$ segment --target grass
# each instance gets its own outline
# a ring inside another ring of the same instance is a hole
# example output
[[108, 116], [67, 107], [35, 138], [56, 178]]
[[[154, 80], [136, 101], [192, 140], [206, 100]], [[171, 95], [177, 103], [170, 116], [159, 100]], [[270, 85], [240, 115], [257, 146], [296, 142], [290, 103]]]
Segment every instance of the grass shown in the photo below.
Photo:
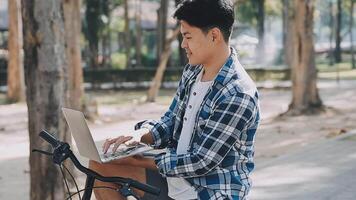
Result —
[[352, 67], [350, 62], [341, 62], [343, 63], [338, 63], [330, 66], [328, 63], [317, 63], [317, 68], [319, 72], [328, 72], [343, 71], [347, 71], [352, 70]]
[[318, 77], [324, 79], [337, 79], [338, 76], [340, 80], [341, 79], [346, 79], [350, 80], [351, 79], [355, 79], [356, 81], [356, 69], [352, 69], [354, 70], [340, 70], [338, 73], [337, 71], [321, 72], [318, 73]]
[[7, 103], [6, 94], [4, 93], [0, 93], [0, 105], [6, 104]]

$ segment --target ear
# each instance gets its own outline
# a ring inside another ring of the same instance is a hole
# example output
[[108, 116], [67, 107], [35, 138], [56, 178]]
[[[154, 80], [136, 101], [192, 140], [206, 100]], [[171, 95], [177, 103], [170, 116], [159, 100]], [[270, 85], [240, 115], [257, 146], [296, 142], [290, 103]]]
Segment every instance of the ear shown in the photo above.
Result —
[[215, 27], [216, 28], [213, 28], [210, 30], [211, 36], [212, 41], [215, 42], [219, 42], [223, 41], [223, 36], [221, 31], [219, 30], [221, 29], [219, 29]]

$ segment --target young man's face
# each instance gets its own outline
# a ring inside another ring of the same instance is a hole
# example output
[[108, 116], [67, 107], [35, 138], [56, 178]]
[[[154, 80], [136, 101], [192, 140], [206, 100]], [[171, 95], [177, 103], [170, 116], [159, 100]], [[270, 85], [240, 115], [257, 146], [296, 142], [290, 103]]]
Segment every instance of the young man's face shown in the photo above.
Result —
[[208, 61], [211, 56], [213, 52], [214, 47], [212, 43], [212, 39], [209, 35], [202, 32], [202, 30], [196, 27], [190, 25], [186, 22], [182, 20], [180, 22], [180, 30], [183, 37], [183, 40], [181, 44], [181, 47], [185, 49], [187, 57], [189, 61], [189, 64], [193, 65], [204, 64]]

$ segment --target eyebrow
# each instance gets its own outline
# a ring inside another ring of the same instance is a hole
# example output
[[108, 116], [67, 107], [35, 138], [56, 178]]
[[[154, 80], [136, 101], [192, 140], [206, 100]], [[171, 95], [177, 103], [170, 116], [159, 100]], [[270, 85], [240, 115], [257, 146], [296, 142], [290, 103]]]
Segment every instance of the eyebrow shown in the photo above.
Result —
[[189, 32], [183, 32], [182, 35], [185, 36], [188, 34], [192, 34]]

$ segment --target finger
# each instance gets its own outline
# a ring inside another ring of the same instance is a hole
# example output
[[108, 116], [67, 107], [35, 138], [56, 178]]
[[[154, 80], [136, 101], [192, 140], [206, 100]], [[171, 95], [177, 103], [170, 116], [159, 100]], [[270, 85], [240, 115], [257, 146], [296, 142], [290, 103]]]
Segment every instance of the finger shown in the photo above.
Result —
[[104, 154], [107, 153], [107, 152], [111, 145], [115, 143], [117, 139], [121, 138], [123, 136], [120, 136], [120, 137], [112, 139], [109, 140], [105, 142], [103, 149], [103, 152]]
[[131, 136], [127, 136], [125, 137], [121, 137], [117, 139], [114, 146], [112, 150], [112, 153], [115, 153], [118, 147], [122, 144], [132, 139], [132, 138]]
[[108, 143], [111, 139], [109, 138], [107, 139], [106, 139], [102, 146], [102, 150], [105, 154], [106, 145], [107, 147]]
[[132, 139], [132, 136], [125, 136], [127, 137], [118, 138], [120, 139], [116, 140], [115, 144], [112, 150], [112, 153], [115, 153], [119, 146], [124, 143]]
[[135, 146], [139, 144], [141, 142], [135, 141], [133, 141], [129, 143], [128, 146]]
[[102, 149], [103, 151], [107, 143], [110, 139], [109, 137], [108, 139], [106, 139], [104, 143], [102, 145]]

